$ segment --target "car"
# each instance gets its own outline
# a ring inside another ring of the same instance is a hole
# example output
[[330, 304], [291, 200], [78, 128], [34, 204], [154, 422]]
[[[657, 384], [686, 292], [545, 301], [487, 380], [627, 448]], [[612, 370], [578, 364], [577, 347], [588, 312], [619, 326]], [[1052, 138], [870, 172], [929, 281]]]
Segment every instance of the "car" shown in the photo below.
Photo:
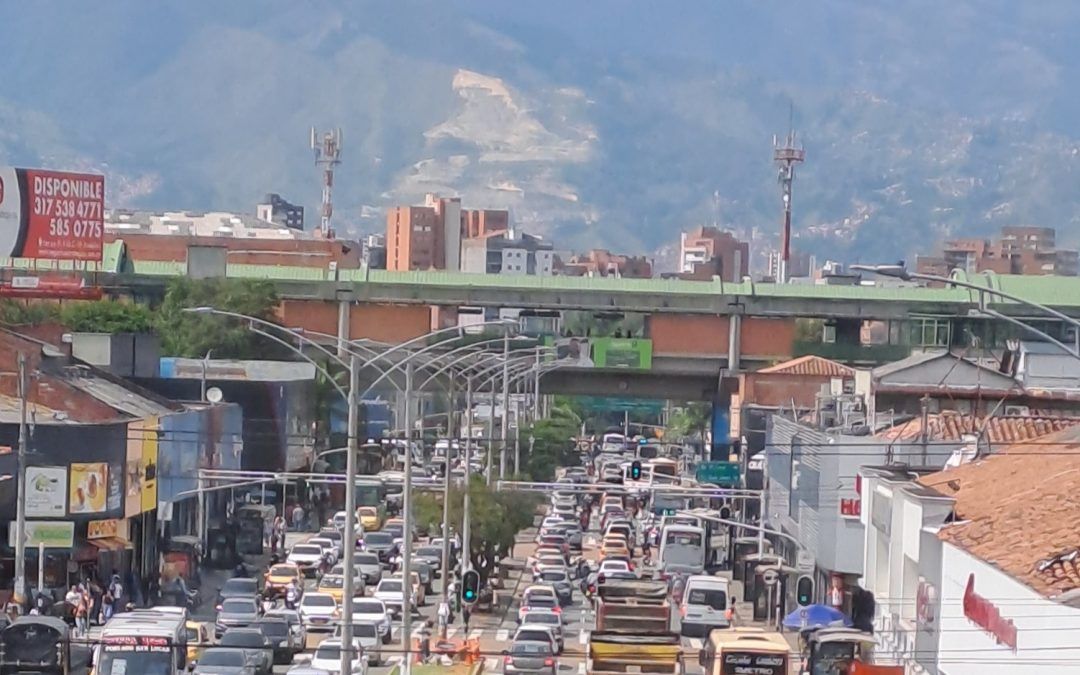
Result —
[[517, 619], [520, 622], [525, 615], [532, 611], [540, 609], [544, 609], [552, 611], [556, 613], [561, 613], [561, 607], [554, 589], [550, 587], [538, 586], [530, 586], [523, 594], [519, 604], [518, 615]]
[[565, 606], [573, 603], [573, 586], [569, 574], [565, 568], [559, 568], [545, 567], [540, 569], [537, 581], [541, 583], [549, 585], [554, 589], [556, 597], [560, 605]]
[[370, 623], [375, 625], [384, 644], [388, 644], [391, 640], [391, 613], [384, 602], [377, 598], [354, 598], [351, 606], [353, 623]]
[[292, 666], [287, 672], [287, 675], [332, 675], [324, 669], [311, 667], [307, 661]]
[[[328, 527], [320, 530], [317, 534], [317, 538], [330, 540], [338, 554], [339, 558], [343, 555], [344, 551], [343, 545], [344, 539], [344, 533], [332, 527]], [[362, 537], [363, 533], [357, 528], [354, 534], [358, 537]]]
[[424, 598], [435, 593], [433, 586], [435, 577], [434, 570], [429, 562], [425, 560], [413, 560], [411, 567], [419, 577], [423, 592]]
[[[360, 642], [368, 661], [369, 665], [377, 666], [385, 664], [385, 659], [382, 654], [383, 641], [379, 626], [370, 621], [353, 621], [353, 638]], [[338, 623], [332, 637], [339, 640], [343, 638], [343, 626]]]
[[339, 545], [329, 538], [321, 537], [313, 537], [304, 542], [305, 544], [319, 546], [323, 551], [323, 556], [331, 565], [337, 562], [340, 556], [341, 552]]
[[571, 504], [557, 504], [552, 507], [551, 513], [556, 516], [567, 516], [573, 519], [576, 515], [576, 506]]
[[252, 578], [237, 577], [226, 580], [218, 592], [217, 605], [221, 605], [225, 599], [233, 597], [250, 598], [258, 598], [260, 592], [257, 580]]
[[359, 552], [354, 555], [354, 565], [358, 568], [362, 575], [365, 584], [373, 586], [378, 584], [382, 577], [382, 566], [380, 565], [379, 556], [375, 553], [363, 552]]
[[219, 605], [215, 622], [215, 636], [219, 638], [229, 629], [248, 626], [259, 619], [260, 611], [259, 601], [252, 597], [229, 597]]
[[264, 617], [251, 626], [262, 632], [270, 644], [273, 651], [272, 658], [274, 664], [286, 664], [291, 662], [295, 654], [303, 649], [304, 645], [296, 642], [292, 631], [287, 620], [280, 617]]
[[273, 669], [272, 646], [264, 634], [256, 628], [230, 628], [223, 635], [219, 641], [219, 647], [236, 649], [242, 651], [246, 660], [254, 669], [256, 674], [269, 675]]
[[554, 632], [557, 642], [558, 653], [562, 653], [565, 647], [562, 615], [558, 613], [542, 610], [536, 610], [526, 613], [521, 622], [522, 627], [533, 625], [544, 625], [550, 627]]
[[508, 650], [504, 650], [503, 671], [504, 675], [557, 675], [559, 667], [555, 654], [555, 650], [548, 641], [522, 641], [514, 641]]
[[546, 556], [564, 557], [561, 548], [553, 545], [541, 545], [536, 548], [533, 557], [538, 558]]
[[400, 577], [390, 577], [382, 579], [375, 589], [373, 597], [382, 601], [390, 612], [392, 616], [400, 617], [405, 607], [404, 592], [403, 588], [404, 584]]
[[371, 506], [360, 506], [357, 511], [360, 522], [366, 532], [371, 532], [379, 530], [381, 526], [381, 520], [378, 508]]
[[301, 543], [293, 546], [286, 559], [287, 562], [298, 567], [305, 576], [310, 577], [314, 576], [325, 560], [325, 551], [321, 546], [307, 543]]
[[542, 555], [535, 560], [533, 566], [533, 573], [535, 577], [538, 574], [541, 568], [565, 568], [566, 564], [565, 559], [560, 555]]
[[189, 664], [194, 664], [198, 662], [207, 645], [211, 643], [210, 631], [206, 623], [188, 620], [185, 624], [187, 647], [186, 659]]
[[[426, 595], [424, 586], [421, 581], [418, 573], [414, 571], [415, 572], [411, 572], [411, 584], [412, 596], [417, 606], [424, 606], [426, 599]], [[403, 577], [399, 574], [395, 574], [390, 578], [399, 580]]]
[[630, 552], [624, 537], [612, 535], [603, 539], [600, 550], [600, 558], [606, 558], [612, 555], [622, 555], [629, 556]]
[[215, 647], [205, 650], [192, 672], [196, 675], [255, 675], [255, 667], [249, 663], [243, 651], [229, 648]]
[[569, 548], [569, 544], [566, 537], [561, 534], [540, 534], [539, 545], [553, 545], [558, 547], [562, 552], [564, 556], [568, 557], [570, 552]]
[[[317, 592], [327, 594], [333, 597], [339, 604], [343, 603], [344, 593], [344, 585], [345, 579], [343, 575], [325, 574], [320, 580], [317, 587]], [[365, 595], [365, 584], [360, 576], [354, 576], [353, 587], [353, 596], [356, 597]]]
[[560, 647], [554, 628], [546, 624], [535, 624], [527, 625], [523, 623], [517, 630], [514, 635], [512, 642], [542, 642], [547, 641], [555, 652], [556, 654], [560, 653]]
[[437, 546], [428, 545], [419, 547], [414, 551], [413, 560], [423, 560], [432, 566], [436, 578], [438, 577], [441, 570], [443, 552], [441, 547]]
[[339, 511], [334, 514], [330, 521], [330, 524], [339, 531], [343, 531], [347, 522], [347, 512], [343, 511]]
[[600, 564], [598, 571], [598, 577], [602, 579], [635, 579], [637, 577], [628, 561], [620, 559], [604, 559]]
[[367, 552], [374, 553], [378, 555], [379, 560], [382, 565], [388, 565], [391, 559], [397, 555], [397, 546], [394, 541], [395, 537], [392, 533], [385, 531], [378, 531], [376, 532], [369, 532], [364, 539], [364, 547]]
[[686, 580], [680, 602], [680, 633], [684, 636], [708, 636], [714, 628], [729, 628], [730, 623], [726, 616], [729, 599], [729, 584], [727, 578], [704, 575], [691, 575]]
[[608, 523], [604, 531], [604, 538], [615, 535], [622, 535], [627, 543], [627, 547], [631, 549], [636, 545], [636, 538], [633, 526], [630, 523], [621, 521], [613, 521]]
[[303, 646], [307, 644], [307, 632], [302, 621], [298, 610], [284, 607], [275, 607], [266, 611], [263, 616], [267, 618], [274, 617], [284, 619], [288, 624], [293, 635], [294, 644]]
[[[340, 639], [328, 638], [318, 645], [310, 662], [311, 667], [327, 670], [331, 675], [341, 675], [341, 652], [343, 644]], [[353, 654], [350, 660], [350, 674], [355, 675], [366, 675], [368, 663], [359, 640], [353, 639]]]
[[299, 608], [300, 617], [307, 631], [320, 630], [328, 631], [332, 629], [332, 624], [339, 618], [340, 614], [337, 603], [333, 597], [325, 593], [314, 592], [305, 594], [302, 599]]
[[270, 567], [264, 576], [264, 593], [267, 597], [274, 598], [283, 596], [290, 585], [295, 582], [303, 586], [302, 574], [298, 566], [290, 563], [279, 563]]
[[571, 551], [579, 552], [583, 549], [584, 533], [578, 521], [567, 524], [564, 528], [564, 534], [567, 538]]

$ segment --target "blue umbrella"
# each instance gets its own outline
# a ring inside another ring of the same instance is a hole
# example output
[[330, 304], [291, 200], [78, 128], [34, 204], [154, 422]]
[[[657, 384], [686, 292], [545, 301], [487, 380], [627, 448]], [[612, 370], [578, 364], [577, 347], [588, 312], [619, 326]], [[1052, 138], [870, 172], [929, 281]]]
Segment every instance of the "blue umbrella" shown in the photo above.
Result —
[[819, 604], [814, 604], [806, 607], [798, 608], [785, 617], [783, 624], [786, 628], [801, 630], [813, 630], [831, 626], [852, 626], [851, 620], [840, 611], [831, 607]]

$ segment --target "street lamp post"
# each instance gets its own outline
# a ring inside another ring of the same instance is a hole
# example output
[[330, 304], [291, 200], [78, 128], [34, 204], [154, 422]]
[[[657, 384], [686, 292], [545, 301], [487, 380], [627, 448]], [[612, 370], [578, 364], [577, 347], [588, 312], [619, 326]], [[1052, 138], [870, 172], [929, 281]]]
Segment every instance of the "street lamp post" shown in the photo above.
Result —
[[406, 442], [403, 499], [403, 515], [404, 523], [402, 565], [402, 586], [405, 599], [402, 621], [402, 644], [405, 656], [405, 672], [411, 672], [411, 646], [412, 604], [414, 600], [411, 577], [412, 512], [412, 479], [413, 463], [412, 440], [412, 395], [413, 365], [410, 361], [406, 364], [405, 379], [405, 430]]
[[343, 594], [342, 623], [342, 643], [340, 669], [341, 673], [351, 672], [351, 667], [353, 640], [353, 616], [352, 607], [354, 588], [354, 558], [356, 543], [355, 525], [356, 513], [355, 503], [359, 423], [357, 393], [359, 386], [359, 377], [358, 356], [350, 353], [349, 368], [347, 443], [345, 504], [346, 520], [344, 530], [344, 540], [343, 565], [344, 569]]
[[17, 462], [17, 496], [16, 531], [14, 599], [21, 603], [27, 600], [26, 595], [25, 558], [26, 532], [26, 490], [25, 483], [28, 439], [27, 408], [29, 394], [26, 357], [21, 350], [18, 354], [18, 389], [20, 401], [20, 417]]
[[[509, 360], [509, 337], [507, 334], [504, 338], [502, 384], [502, 414], [500, 426], [501, 428], [501, 445], [499, 469], [499, 476], [500, 480], [504, 479], [506, 475], [506, 469], [508, 438], [509, 420], [509, 382], [508, 378]], [[493, 402], [492, 409], [494, 412], [494, 391], [493, 394]]]

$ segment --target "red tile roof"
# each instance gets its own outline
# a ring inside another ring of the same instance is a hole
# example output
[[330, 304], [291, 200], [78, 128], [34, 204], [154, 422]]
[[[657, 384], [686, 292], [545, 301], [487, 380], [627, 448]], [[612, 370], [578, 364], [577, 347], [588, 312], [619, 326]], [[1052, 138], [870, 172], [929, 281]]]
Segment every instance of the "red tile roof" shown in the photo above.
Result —
[[965, 550], [1046, 596], [1052, 597], [1080, 587], [1080, 554], [1075, 554], [1080, 541], [1080, 472], [1080, 425], [1035, 441], [1011, 446], [984, 459], [922, 477], [919, 482], [955, 499], [954, 509], [958, 522], [946, 525], [939, 531], [939, 538]]
[[807, 355], [757, 371], [763, 373], [779, 373], [795, 375], [808, 375], [834, 377], [854, 377], [855, 370], [840, 363], [814, 355]]
[[[997, 416], [989, 418], [948, 411], [927, 416], [927, 436], [928, 440], [961, 440], [964, 435], [984, 433], [984, 438], [991, 443], [1015, 443], [1039, 438], [1080, 424], [1080, 417], [1068, 417], [1048, 413], [1024, 416]], [[921, 438], [923, 427], [921, 418], [917, 417], [880, 432], [877, 437], [888, 440], [915, 440]]]

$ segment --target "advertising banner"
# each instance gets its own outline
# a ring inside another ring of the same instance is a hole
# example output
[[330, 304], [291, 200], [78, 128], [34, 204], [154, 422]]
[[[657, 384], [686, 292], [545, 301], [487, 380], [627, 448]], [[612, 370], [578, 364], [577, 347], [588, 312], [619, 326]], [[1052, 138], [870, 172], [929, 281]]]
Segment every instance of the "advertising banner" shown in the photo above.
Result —
[[108, 466], [104, 463], [72, 463], [70, 467], [70, 514], [88, 514], [105, 512], [107, 507]]
[[[26, 521], [25, 526], [26, 540], [25, 544], [29, 548], [35, 548], [42, 544], [49, 548], [61, 548], [72, 549], [74, 541], [74, 523], [69, 521]], [[9, 529], [9, 544], [12, 548], [16, 545], [17, 529], [13, 522]]]
[[142, 513], [141, 495], [142, 491], [142, 479], [141, 466], [143, 442], [143, 434], [142, 429], [145, 423], [141, 420], [128, 424], [125, 472], [125, 517], [129, 518]]
[[104, 223], [104, 176], [98, 175], [7, 167], [0, 167], [0, 256], [70, 260], [98, 261], [102, 260]]
[[27, 517], [40, 517], [61, 518], [66, 515], [67, 483], [67, 467], [27, 467], [25, 478], [26, 495], [25, 504], [25, 509]]
[[142, 477], [141, 502], [142, 511], [145, 512], [157, 508], [158, 438], [159, 420], [155, 415], [142, 419], [143, 430], [142, 441], [142, 453], [140, 461], [140, 473]]
[[596, 367], [611, 368], [621, 368], [650, 369], [652, 364], [652, 341], [648, 339], [599, 337], [590, 339], [592, 361]]
[[121, 521], [117, 519], [106, 519], [102, 520], [93, 520], [88, 522], [87, 527], [87, 540], [107, 538], [127, 538], [126, 527], [126, 521]]
[[567, 361], [572, 361], [573, 367], [593, 367], [594, 364], [590, 354], [590, 342], [588, 338], [570, 337], [565, 338], [549, 339], [549, 344], [553, 344], [555, 348], [555, 359]]
[[111, 512], [115, 512], [120, 510], [123, 504], [123, 465], [119, 464], [109, 464], [108, 469], [107, 509]]

